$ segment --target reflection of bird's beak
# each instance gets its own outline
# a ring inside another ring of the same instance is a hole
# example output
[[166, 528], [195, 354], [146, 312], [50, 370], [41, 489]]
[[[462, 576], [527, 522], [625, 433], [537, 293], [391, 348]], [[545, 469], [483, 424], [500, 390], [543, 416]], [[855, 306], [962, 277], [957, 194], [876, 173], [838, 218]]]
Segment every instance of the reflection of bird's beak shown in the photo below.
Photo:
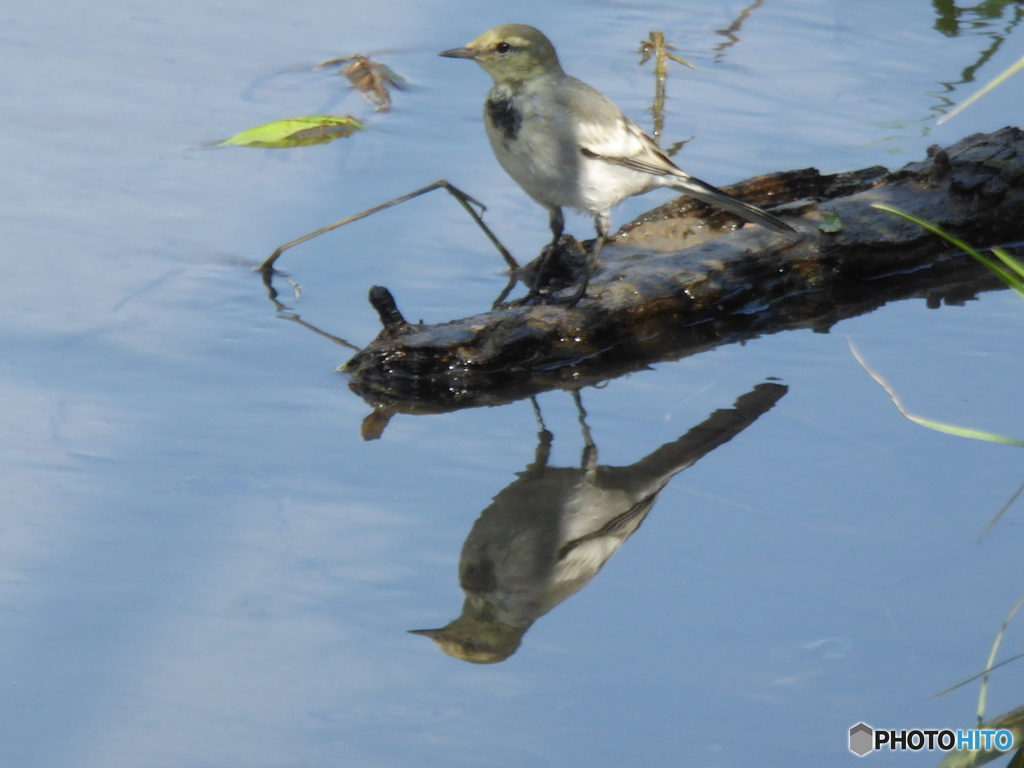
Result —
[[452, 58], [475, 59], [477, 52], [467, 47], [462, 47], [444, 51], [438, 54], [438, 56]]
[[408, 633], [411, 634], [423, 636], [433, 639], [435, 639], [440, 636], [443, 630], [439, 629], [421, 629], [417, 630], [409, 630]]

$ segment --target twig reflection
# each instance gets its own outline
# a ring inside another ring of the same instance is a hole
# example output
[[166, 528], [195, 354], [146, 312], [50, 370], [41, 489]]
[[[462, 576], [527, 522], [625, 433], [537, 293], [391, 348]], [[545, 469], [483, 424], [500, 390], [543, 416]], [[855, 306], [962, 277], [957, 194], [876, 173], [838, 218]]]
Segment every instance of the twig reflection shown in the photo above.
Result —
[[724, 58], [726, 50], [740, 41], [737, 35], [743, 24], [752, 13], [764, 4], [764, 0], [757, 0], [753, 4], [743, 9], [738, 16], [729, 27], [715, 31], [715, 33], [726, 37], [726, 40], [719, 43], [714, 47], [714, 61], [720, 61]]

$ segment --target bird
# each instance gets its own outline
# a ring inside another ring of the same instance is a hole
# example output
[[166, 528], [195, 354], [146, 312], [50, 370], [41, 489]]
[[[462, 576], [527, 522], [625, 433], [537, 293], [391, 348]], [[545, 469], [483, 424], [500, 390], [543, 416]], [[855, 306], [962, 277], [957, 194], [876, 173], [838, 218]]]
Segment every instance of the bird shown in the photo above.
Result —
[[409, 631], [432, 639], [446, 655], [469, 663], [492, 664], [504, 661], [517, 651], [526, 632], [536, 620], [585, 587], [628, 538], [639, 528], [672, 478], [743, 431], [771, 408], [788, 390], [784, 385], [765, 382], [738, 398], [732, 408], [719, 409], [678, 439], [664, 445], [630, 466], [599, 466], [597, 449], [590, 432], [578, 391], [573, 392], [585, 441], [579, 468], [548, 466], [553, 436], [544, 426], [534, 402], [541, 428], [534, 461], [510, 485], [497, 494], [472, 527], [460, 554], [459, 581], [465, 596], [461, 615], [441, 628]]
[[440, 52], [441, 57], [473, 60], [492, 76], [493, 84], [484, 101], [484, 123], [491, 147], [500, 165], [528, 196], [548, 210], [552, 240], [537, 271], [531, 295], [538, 295], [546, 263], [561, 238], [564, 228], [563, 207], [593, 216], [598, 237], [576, 293], [567, 303], [576, 304], [585, 294], [589, 278], [611, 230], [611, 208], [626, 199], [664, 186], [714, 205], [783, 235], [795, 232], [791, 226], [759, 208], [735, 198], [679, 169], [647, 134], [602, 93], [563, 71], [553, 44], [540, 30], [524, 24], [507, 24], [490, 29], [462, 47]]

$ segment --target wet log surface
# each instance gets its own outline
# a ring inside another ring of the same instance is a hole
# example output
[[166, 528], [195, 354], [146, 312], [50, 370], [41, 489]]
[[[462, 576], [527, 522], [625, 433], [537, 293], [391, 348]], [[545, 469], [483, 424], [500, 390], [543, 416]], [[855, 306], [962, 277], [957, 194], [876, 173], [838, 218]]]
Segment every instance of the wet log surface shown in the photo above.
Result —
[[[995, 133], [972, 135], [945, 149], [930, 147], [928, 158], [891, 173], [881, 167], [825, 176], [812, 169], [771, 174], [725, 188], [729, 193], [770, 210], [799, 230], [795, 236], [776, 235], [760, 227], [744, 228], [735, 217], [684, 197], [628, 223], [605, 248], [586, 297], [575, 307], [551, 304], [512, 306], [437, 325], [406, 324], [384, 290], [375, 288], [370, 297], [388, 323], [378, 337], [343, 366], [352, 390], [380, 410], [425, 413], [509, 402], [547, 389], [584, 386], [640, 369], [655, 362], [680, 358], [722, 345], [788, 329], [810, 328], [823, 333], [840, 320], [869, 312], [890, 301], [921, 296], [932, 306], [963, 302], [979, 291], [997, 289], [1002, 285], [966, 255], [957, 254], [917, 226], [870, 206], [884, 203], [931, 222], [980, 248], [1024, 240], [1024, 131], [1007, 127]], [[579, 251], [570, 241], [561, 257], [561, 272], [567, 285], [578, 271]], [[833, 212], [843, 224], [838, 232], [823, 232], [821, 226]]]

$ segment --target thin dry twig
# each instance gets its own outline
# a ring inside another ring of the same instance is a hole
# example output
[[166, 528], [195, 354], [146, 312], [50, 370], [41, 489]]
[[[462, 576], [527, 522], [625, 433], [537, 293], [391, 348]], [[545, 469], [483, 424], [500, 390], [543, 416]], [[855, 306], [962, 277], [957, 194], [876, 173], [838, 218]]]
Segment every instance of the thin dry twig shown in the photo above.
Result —
[[1024, 657], [1024, 653], [1020, 653], [1004, 660], [968, 678], [961, 681], [956, 684], [933, 695], [933, 698], [939, 698], [960, 688], [984, 676], [988, 673], [1019, 659]]
[[361, 351], [361, 348], [339, 337], [329, 333], [311, 324], [304, 320], [296, 313], [279, 312], [278, 318], [294, 322], [339, 345], [357, 352]]
[[480, 215], [472, 206], [476, 205], [483, 212], [487, 208], [481, 203], [442, 179], [427, 186], [326, 226], [280, 246], [259, 266], [253, 269], [265, 274], [273, 274], [275, 261], [287, 250], [325, 233], [392, 207], [437, 189], [444, 189], [450, 193], [470, 215], [496, 248], [514, 273], [519, 270], [519, 265], [511, 254], [504, 247], [493, 233], [484, 223]]
[[1006, 503], [995, 516], [978, 537], [978, 544], [980, 545], [985, 536], [993, 529], [998, 522], [1011, 507], [1021, 495], [1024, 490], [1024, 484], [1022, 484]]

